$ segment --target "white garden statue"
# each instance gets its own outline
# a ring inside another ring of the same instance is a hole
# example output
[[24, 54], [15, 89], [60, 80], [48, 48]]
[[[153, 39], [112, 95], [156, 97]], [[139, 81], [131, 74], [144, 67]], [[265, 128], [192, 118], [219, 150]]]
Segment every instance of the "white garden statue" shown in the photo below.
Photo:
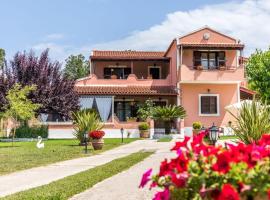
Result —
[[44, 148], [44, 143], [40, 143], [42, 142], [42, 137], [40, 136], [38, 136], [38, 141], [36, 145], [38, 149], [39, 148], [40, 150], [40, 148]]

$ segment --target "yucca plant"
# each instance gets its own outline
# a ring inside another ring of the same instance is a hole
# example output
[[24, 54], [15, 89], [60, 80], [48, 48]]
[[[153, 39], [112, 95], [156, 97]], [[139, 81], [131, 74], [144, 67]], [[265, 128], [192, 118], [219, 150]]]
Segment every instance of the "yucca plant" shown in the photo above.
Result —
[[238, 110], [237, 114], [235, 114], [230, 111], [228, 112], [235, 118], [236, 122], [232, 127], [236, 136], [243, 142], [246, 144], [250, 144], [251, 143], [256, 142], [261, 138], [262, 134], [269, 133], [270, 131], [270, 108], [267, 104], [254, 100], [250, 102], [243, 102], [241, 106]]
[[172, 128], [172, 124], [175, 119], [180, 118], [182, 119], [186, 116], [186, 112], [182, 106], [168, 105], [170, 106], [166, 106], [160, 107], [162, 106], [155, 107], [153, 108], [152, 113], [152, 118], [155, 120], [160, 120], [164, 122], [165, 128], [165, 134], [170, 134], [171, 128]]
[[99, 115], [94, 111], [89, 109], [85, 109], [75, 112], [73, 112], [72, 115], [75, 132], [74, 131], [74, 136], [80, 141], [80, 145], [82, 145], [84, 142], [84, 134], [86, 134], [91, 131], [97, 130], [101, 130], [103, 128], [103, 124], [100, 119]]

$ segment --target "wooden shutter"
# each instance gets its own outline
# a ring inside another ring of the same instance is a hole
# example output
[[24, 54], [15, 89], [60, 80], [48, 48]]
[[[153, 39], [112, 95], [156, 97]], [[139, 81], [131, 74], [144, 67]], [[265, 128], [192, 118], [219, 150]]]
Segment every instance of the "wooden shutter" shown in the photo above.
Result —
[[193, 55], [194, 57], [194, 66], [198, 66], [201, 65], [201, 52], [197, 51], [194, 51]]

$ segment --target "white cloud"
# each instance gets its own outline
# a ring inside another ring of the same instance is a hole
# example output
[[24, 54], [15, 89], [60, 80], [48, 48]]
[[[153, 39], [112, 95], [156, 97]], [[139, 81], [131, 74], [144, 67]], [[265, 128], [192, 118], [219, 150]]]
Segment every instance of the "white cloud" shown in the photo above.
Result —
[[173, 38], [187, 33], [207, 25], [217, 30], [230, 35], [239, 39], [246, 44], [246, 49], [245, 54], [248, 55], [257, 48], [266, 49], [270, 44], [270, 27], [268, 24], [270, 20], [270, 0], [246, 0], [242, 2], [228, 2], [223, 4], [209, 5], [197, 9], [186, 11], [180, 11], [168, 14], [165, 20], [159, 24], [155, 25], [144, 31], [138, 31], [125, 38], [100, 44], [93, 45], [92, 48], [99, 49], [114, 49], [157, 50], [166, 50], [166, 49]]
[[81, 53], [88, 57], [92, 49], [112, 49], [121, 50], [125, 49], [144, 50], [166, 50], [170, 43], [174, 38], [207, 25], [219, 31], [239, 39], [246, 44], [245, 54], [247, 56], [257, 48], [262, 49], [266, 49], [270, 44], [270, 26], [268, 25], [270, 20], [270, 0], [246, 0], [241, 2], [237, 1], [213, 5], [209, 5], [189, 11], [180, 11], [169, 13], [164, 21], [145, 30], [140, 31], [136, 30], [127, 37], [98, 44], [91, 44], [80, 47], [74, 47], [59, 45], [55, 43], [42, 43], [34, 46], [37, 50], [46, 47], [51, 48], [50, 55], [62, 61], [72, 53], [75, 54]]

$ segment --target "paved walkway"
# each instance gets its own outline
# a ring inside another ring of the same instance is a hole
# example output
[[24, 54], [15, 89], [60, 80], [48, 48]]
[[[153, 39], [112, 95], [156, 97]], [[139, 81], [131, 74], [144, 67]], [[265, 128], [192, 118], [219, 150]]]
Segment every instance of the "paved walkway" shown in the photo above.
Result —
[[[115, 159], [120, 158], [139, 151], [144, 149], [147, 150], [165, 149], [169, 148], [168, 143], [159, 143], [153, 140], [138, 140], [136, 141], [116, 148], [105, 152], [101, 154], [87, 157], [81, 158], [60, 162], [42, 167], [38, 167], [2, 176], [0, 176], [0, 197], [1, 197], [21, 191], [36, 187], [47, 184], [53, 181], [61, 179], [67, 176], [69, 176], [109, 162]], [[136, 179], [136, 185], [138, 182]], [[122, 188], [125, 189], [126, 187]]]
[[88, 190], [75, 196], [70, 199], [73, 200], [109, 200], [107, 199], [114, 200], [147, 200], [152, 199], [155, 192], [155, 190], [149, 191], [149, 188], [139, 189], [138, 187], [143, 173], [150, 168], [152, 168], [155, 170], [152, 172], [156, 173], [159, 168], [160, 162], [165, 158], [176, 157], [175, 153], [169, 151], [173, 144], [171, 143], [163, 143], [163, 144], [156, 152], [156, 153], [147, 158], [142, 162], [135, 165], [126, 171], [125, 171], [103, 181], [97, 184]]

